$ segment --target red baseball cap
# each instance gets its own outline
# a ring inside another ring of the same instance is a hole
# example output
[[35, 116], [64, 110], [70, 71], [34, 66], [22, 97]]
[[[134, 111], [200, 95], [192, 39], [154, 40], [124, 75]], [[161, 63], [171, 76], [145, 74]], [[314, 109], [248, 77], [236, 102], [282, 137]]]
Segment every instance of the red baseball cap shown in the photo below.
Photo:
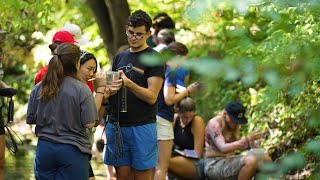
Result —
[[67, 31], [58, 31], [58, 33], [57, 31], [53, 37], [52, 42], [53, 43], [57, 41], [60, 41], [62, 43], [77, 43], [77, 41], [75, 41], [73, 36], [72, 35], [72, 34]]

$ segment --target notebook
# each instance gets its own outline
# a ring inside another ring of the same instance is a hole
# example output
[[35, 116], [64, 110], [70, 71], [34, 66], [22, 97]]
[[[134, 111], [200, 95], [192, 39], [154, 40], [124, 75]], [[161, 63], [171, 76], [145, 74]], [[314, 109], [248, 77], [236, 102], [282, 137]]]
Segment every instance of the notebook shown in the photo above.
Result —
[[195, 158], [198, 159], [197, 153], [193, 150], [187, 149], [186, 149], [183, 151], [177, 150], [179, 149], [174, 149], [175, 152], [183, 156], [191, 158]]

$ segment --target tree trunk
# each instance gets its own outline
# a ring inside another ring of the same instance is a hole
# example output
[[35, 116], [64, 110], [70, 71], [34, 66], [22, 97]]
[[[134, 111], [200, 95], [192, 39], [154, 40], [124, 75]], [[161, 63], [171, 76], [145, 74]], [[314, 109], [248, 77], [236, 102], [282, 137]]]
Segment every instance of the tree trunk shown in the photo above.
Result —
[[130, 14], [129, 6], [126, 0], [87, 0], [86, 3], [88, 4], [92, 11], [98, 24], [100, 32], [100, 36], [102, 37], [107, 53], [111, 63], [113, 58], [117, 52], [120, 47], [127, 44], [127, 39], [125, 33], [125, 24], [126, 20]]
[[3, 52], [3, 47], [4, 37], [5, 31], [2, 30], [1, 25], [0, 23], [0, 62], [2, 62]]

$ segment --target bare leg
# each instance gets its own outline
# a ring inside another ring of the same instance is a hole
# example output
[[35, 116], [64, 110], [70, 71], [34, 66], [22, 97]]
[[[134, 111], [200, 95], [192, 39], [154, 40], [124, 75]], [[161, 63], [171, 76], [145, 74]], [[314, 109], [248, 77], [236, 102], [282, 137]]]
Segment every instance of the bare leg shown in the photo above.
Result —
[[114, 167], [113, 166], [105, 165], [107, 169], [107, 171], [109, 175], [109, 179], [111, 180], [115, 180], [116, 179], [116, 175], [114, 171]]
[[238, 180], [251, 180], [254, 175], [255, 175], [258, 163], [256, 156], [252, 155], [246, 155], [248, 156], [244, 156], [244, 165], [240, 170], [238, 177]]
[[120, 167], [115, 167], [116, 171], [116, 176], [117, 180], [128, 180], [133, 179], [133, 175], [132, 172], [133, 174], [131, 167], [129, 166], [118, 166]]
[[134, 180], [152, 180], [152, 176], [153, 174], [154, 168], [150, 168], [152, 169], [144, 170], [134, 170]]
[[[114, 170], [115, 170], [113, 166], [108, 165], [104, 165], [106, 170], [106, 174], [107, 178], [105, 179], [110, 180], [114, 180], [116, 179], [116, 175]], [[101, 132], [101, 133], [98, 134], [102, 137], [104, 144], [102, 155], [102, 160], [104, 160], [104, 158], [106, 147], [106, 136], [102, 134], [104, 127], [105, 126], [100, 125], [98, 126]], [[96, 131], [97, 133], [97, 130]]]
[[[110, 180], [114, 180], [116, 179], [116, 175], [114, 171], [114, 167], [109, 165], [104, 165], [104, 166], [106, 170], [106, 174], [107, 178], [105, 179]], [[104, 147], [103, 154], [103, 158], [101, 159], [104, 159], [105, 152], [105, 148]]]
[[158, 152], [159, 150], [158, 157], [158, 166], [156, 167], [154, 180], [165, 180], [166, 178], [167, 173], [171, 156], [172, 148], [173, 144], [173, 140], [158, 140]]
[[190, 159], [182, 156], [175, 156], [170, 159], [169, 167], [169, 171], [171, 172], [175, 175], [181, 177], [179, 178], [194, 179], [198, 179], [197, 171], [195, 165], [195, 160]]

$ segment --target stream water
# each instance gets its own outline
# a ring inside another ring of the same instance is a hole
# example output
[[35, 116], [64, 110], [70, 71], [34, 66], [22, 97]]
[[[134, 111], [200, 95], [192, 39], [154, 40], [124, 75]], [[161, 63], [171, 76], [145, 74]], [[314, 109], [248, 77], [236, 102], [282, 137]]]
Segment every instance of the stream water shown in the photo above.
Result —
[[[30, 146], [28, 147], [24, 147], [19, 149], [18, 153], [14, 157], [6, 148], [6, 151], [5, 156], [6, 154], [5, 161], [6, 161], [5, 166], [4, 180], [35, 180], [33, 167], [34, 163], [35, 151], [35, 147]], [[91, 164], [93, 168], [95, 175], [95, 179], [98, 180], [103, 180], [107, 179], [106, 177], [106, 173], [103, 162], [103, 161], [100, 155], [99, 158], [95, 157], [91, 160]]]

